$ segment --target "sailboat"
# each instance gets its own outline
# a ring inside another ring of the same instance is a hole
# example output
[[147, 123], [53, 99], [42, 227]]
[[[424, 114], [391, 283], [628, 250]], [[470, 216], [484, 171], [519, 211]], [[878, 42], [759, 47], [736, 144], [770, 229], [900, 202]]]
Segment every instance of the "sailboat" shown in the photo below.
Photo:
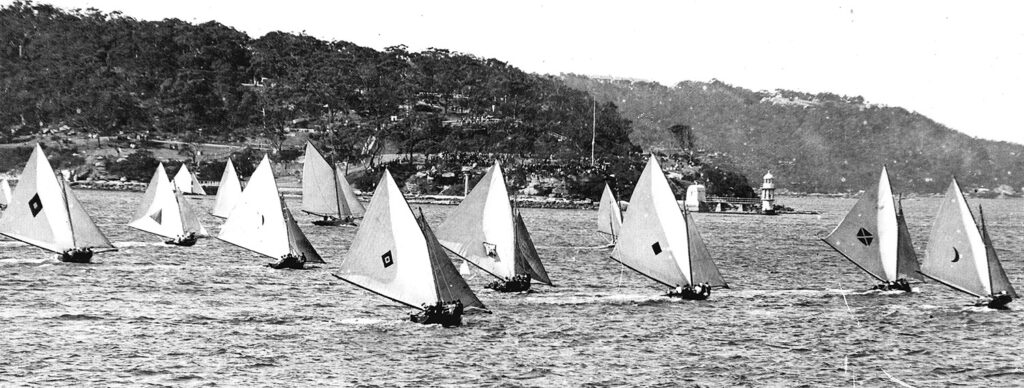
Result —
[[459, 257], [498, 279], [487, 286], [497, 291], [508, 292], [526, 291], [530, 288], [531, 278], [548, 285], [553, 285], [541, 261], [520, 214], [512, 209], [500, 164], [496, 160], [477, 185], [465, 198], [450, 217], [438, 227], [437, 238], [443, 246]]
[[222, 175], [211, 214], [220, 218], [227, 218], [234, 206], [238, 201], [241, 195], [242, 189], [239, 180], [232, 162], [228, 157], [223, 175]]
[[823, 241], [867, 273], [882, 282], [875, 289], [912, 291], [907, 279], [923, 280], [918, 272], [920, 268], [903, 214], [901, 202], [894, 201], [888, 171], [883, 167], [878, 184], [862, 196], [843, 220]]
[[180, 191], [173, 190], [162, 163], [158, 166], [132, 221], [129, 226], [133, 228], [169, 238], [165, 243], [183, 246], [193, 246], [200, 236], [208, 236], [208, 232], [201, 224], [196, 214]]
[[426, 324], [439, 323], [445, 326], [455, 326], [461, 324], [462, 309], [471, 307], [485, 309], [483, 303], [476, 297], [445, 253], [423, 216], [415, 217], [389, 171], [385, 170], [372, 198], [363, 221], [357, 231], [347, 256], [341, 263], [341, 275], [334, 276], [358, 287], [409, 307], [420, 309], [421, 313], [410, 316], [413, 321]]
[[656, 157], [652, 155], [638, 181], [631, 197], [629, 210], [625, 215], [616, 246], [611, 255], [612, 259], [645, 276], [670, 288], [669, 296], [691, 299], [707, 299], [713, 287], [728, 288], [697, 229], [694, 220], [688, 211], [681, 212], [674, 195]]
[[76, 197], [67, 181], [53, 171], [41, 147], [37, 144], [23, 171], [8, 208], [0, 219], [0, 234], [59, 254], [59, 260], [67, 262], [89, 262], [94, 253], [93, 248], [99, 251], [116, 250], [99, 230]]
[[180, 168], [174, 178], [173, 182], [175, 189], [185, 194], [202, 195], [207, 195], [195, 175], [191, 174], [185, 163], [182, 163]]
[[337, 166], [333, 168], [311, 142], [307, 142], [303, 170], [303, 211], [323, 218], [312, 223], [323, 226], [336, 226], [344, 223], [353, 224], [352, 220], [363, 215], [365, 210], [351, 186], [347, 181], [344, 173]]
[[12, 198], [12, 192], [9, 184], [6, 178], [0, 180], [0, 210], [5, 210], [9, 204]]
[[955, 289], [979, 298], [977, 305], [986, 305], [992, 308], [1004, 308], [1006, 304], [1018, 297], [1002, 267], [985, 226], [984, 218], [980, 205], [978, 210], [982, 225], [979, 229], [956, 180], [953, 179], [940, 206], [932, 228], [925, 258], [921, 265], [921, 273], [927, 277]]
[[279, 193], [269, 159], [265, 156], [253, 174], [242, 194], [238, 203], [232, 210], [220, 231], [218, 239], [262, 255], [281, 260], [270, 267], [277, 269], [289, 268], [302, 269], [305, 263], [325, 263], [302, 232]]
[[598, 227], [597, 231], [610, 237], [611, 243], [608, 247], [614, 247], [615, 241], [621, 229], [622, 223], [622, 213], [614, 194], [608, 184], [606, 183], [599, 205], [597, 221]]

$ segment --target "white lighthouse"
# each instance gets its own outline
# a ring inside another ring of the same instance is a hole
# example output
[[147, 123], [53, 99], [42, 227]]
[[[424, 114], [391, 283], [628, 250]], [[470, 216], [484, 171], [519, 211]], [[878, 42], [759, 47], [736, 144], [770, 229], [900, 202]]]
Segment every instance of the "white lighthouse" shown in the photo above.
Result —
[[762, 214], [766, 214], [771, 215], [775, 214], [774, 207], [774, 195], [775, 187], [773, 175], [769, 171], [763, 178], [763, 183], [761, 189]]

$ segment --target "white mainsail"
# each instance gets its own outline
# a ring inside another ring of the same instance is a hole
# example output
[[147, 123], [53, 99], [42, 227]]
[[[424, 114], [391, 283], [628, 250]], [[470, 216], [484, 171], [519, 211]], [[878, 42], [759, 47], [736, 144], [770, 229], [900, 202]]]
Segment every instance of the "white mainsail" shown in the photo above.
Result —
[[597, 221], [598, 225], [598, 231], [608, 235], [614, 240], [618, 236], [621, 229], [622, 221], [622, 213], [609, 185], [606, 183], [599, 205]]
[[636, 185], [630, 200], [630, 209], [625, 215], [621, 231], [611, 258], [662, 284], [673, 287], [706, 282], [713, 286], [728, 287], [720, 275], [693, 224], [692, 218], [682, 213], [666, 178], [653, 154]]
[[1004, 291], [1015, 298], [1016, 294], [1006, 277], [985, 230], [979, 230], [967, 203], [955, 178], [951, 183], [941, 204], [933, 225], [925, 257], [921, 265], [921, 272], [926, 276], [958, 290], [977, 296], [989, 296]]
[[303, 211], [312, 214], [321, 216], [348, 217], [361, 217], [365, 210], [339, 167], [332, 167], [319, 151], [311, 142], [307, 142], [303, 167]]
[[11, 202], [0, 221], [0, 234], [58, 253], [62, 253], [75, 248], [114, 248], [105, 236], [101, 233], [74, 194], [67, 182], [62, 179], [58, 180], [41, 148], [37, 143], [13, 193]]
[[220, 218], [226, 218], [240, 198], [242, 190], [236, 171], [230, 158], [228, 158], [219, 186], [215, 199], [215, 202], [211, 214]]
[[222, 227], [218, 238], [224, 241], [260, 254], [275, 258], [280, 258], [288, 254], [305, 255], [308, 262], [323, 262], [312, 248], [298, 227], [280, 196], [268, 157], [264, 156], [242, 193], [238, 203], [232, 210]]
[[147, 188], [142, 201], [137, 209], [132, 221], [128, 225], [134, 228], [169, 238], [180, 236], [184, 233], [183, 225], [172, 185], [168, 179], [163, 164], [160, 162]]
[[895, 281], [900, 276], [919, 279], [917, 260], [910, 241], [909, 233], [903, 233], [906, 228], [905, 222], [899, 214], [897, 204], [894, 199], [887, 170], [883, 167], [877, 186], [865, 192], [841, 223], [823, 240], [845, 257], [869, 274], [882, 281]]
[[340, 203], [337, 188], [337, 184], [333, 168], [311, 142], [307, 142], [303, 164], [302, 187], [302, 210], [308, 213], [321, 216], [338, 216]]
[[186, 164], [182, 163], [181, 167], [174, 177], [173, 183], [176, 189], [181, 192], [187, 194], [206, 195], [206, 193], [197, 179], [188, 169]]
[[289, 253], [288, 235], [277, 187], [270, 163], [269, 158], [265, 156], [252, 175], [241, 196], [237, 205], [233, 208], [221, 229], [218, 238], [227, 242], [273, 258], [279, 258]]
[[141, 230], [169, 238], [175, 238], [190, 232], [203, 236], [208, 234], [189, 205], [180, 194], [176, 194], [166, 174], [164, 167], [161, 162], [158, 167], [133, 218], [129, 226]]
[[437, 238], [444, 247], [487, 272], [499, 278], [510, 278], [516, 275], [515, 254], [515, 235], [513, 214], [500, 165], [496, 160], [483, 177], [452, 214], [437, 229]]
[[462, 300], [463, 305], [483, 308], [483, 304], [475, 297], [432, 236], [424, 221], [418, 221], [389, 172], [385, 171], [376, 189], [346, 257], [341, 264], [340, 278], [365, 289], [414, 308], [440, 301]]

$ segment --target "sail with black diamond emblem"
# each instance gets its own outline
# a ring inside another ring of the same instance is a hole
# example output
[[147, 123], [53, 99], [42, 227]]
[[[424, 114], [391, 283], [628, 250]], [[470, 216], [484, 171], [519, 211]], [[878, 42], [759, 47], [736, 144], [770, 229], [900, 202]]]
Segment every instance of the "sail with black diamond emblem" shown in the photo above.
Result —
[[18, 184], [12, 194], [11, 202], [0, 220], [0, 233], [7, 236], [50, 251], [60, 253], [77, 248], [114, 248], [103, 234], [102, 234], [76, 197], [66, 181], [57, 178], [41, 147], [37, 144], [23, 170]]
[[883, 167], [878, 184], [864, 193], [844, 219], [823, 241], [860, 268], [878, 280], [891, 282], [901, 278], [922, 279], [916, 270], [918, 265], [902, 213], [894, 199], [887, 170]]

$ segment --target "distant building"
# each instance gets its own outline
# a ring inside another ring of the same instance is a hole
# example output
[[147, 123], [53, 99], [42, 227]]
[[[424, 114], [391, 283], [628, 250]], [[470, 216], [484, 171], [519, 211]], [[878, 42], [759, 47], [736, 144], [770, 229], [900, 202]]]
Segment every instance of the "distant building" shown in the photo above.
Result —
[[761, 189], [761, 199], [762, 205], [761, 209], [763, 214], [775, 214], [774, 207], [774, 195], [775, 187], [773, 175], [769, 171], [763, 178], [763, 183]]
[[701, 208], [701, 204], [706, 201], [706, 187], [703, 185], [697, 184], [693, 184], [688, 186], [684, 205], [688, 211], [698, 212]]

